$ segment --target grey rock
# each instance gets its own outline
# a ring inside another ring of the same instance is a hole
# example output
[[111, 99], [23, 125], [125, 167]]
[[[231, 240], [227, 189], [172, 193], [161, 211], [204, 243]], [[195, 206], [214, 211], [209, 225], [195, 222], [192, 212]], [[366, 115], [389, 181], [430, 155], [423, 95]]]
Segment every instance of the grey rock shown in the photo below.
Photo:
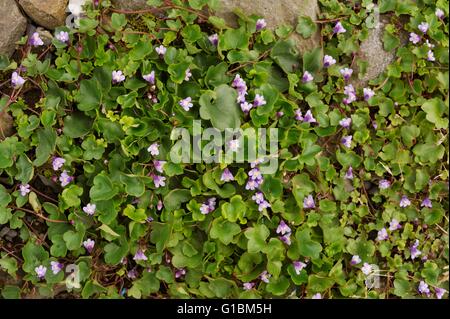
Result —
[[13, 119], [7, 112], [0, 112], [0, 141], [1, 141], [8, 137], [13, 135], [14, 134], [14, 130], [13, 123], [14, 125]]
[[24, 33], [26, 29], [27, 21], [20, 11], [15, 1], [11, 0], [0, 0], [0, 11], [2, 16], [0, 20], [0, 54], [3, 54], [9, 56], [14, 52], [15, 48], [15, 43], [20, 40]]
[[23, 9], [30, 18], [36, 23], [48, 29], [55, 29], [56, 27], [64, 25], [66, 16], [66, 12], [68, 0], [44, 0], [46, 1], [38, 0], [18, 0]]
[[149, 7], [147, 4], [147, 0], [112, 0], [112, 4], [113, 4], [115, 8], [127, 10], [141, 10]]

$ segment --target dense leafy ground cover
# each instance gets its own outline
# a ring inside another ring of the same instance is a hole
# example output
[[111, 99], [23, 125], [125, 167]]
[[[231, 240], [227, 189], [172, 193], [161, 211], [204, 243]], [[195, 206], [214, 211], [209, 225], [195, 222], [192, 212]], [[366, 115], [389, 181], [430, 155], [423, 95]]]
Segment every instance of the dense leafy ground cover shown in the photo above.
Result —
[[[0, 110], [12, 116], [16, 133], [0, 142], [0, 288], [2, 297], [15, 298], [20, 296], [104, 298], [218, 297], [257, 298], [285, 297], [294, 298], [448, 298], [448, 1], [378, 1], [379, 12], [390, 21], [383, 34], [384, 49], [395, 52], [397, 58], [380, 77], [363, 86], [352, 85], [368, 64], [355, 53], [372, 28], [376, 27], [378, 13], [370, 1], [320, 0], [322, 12], [319, 22], [301, 16], [297, 28], [282, 26], [273, 32], [267, 29], [260, 17], [240, 15], [240, 26], [235, 30], [213, 15], [214, 1], [190, 0], [185, 3], [176, 0], [162, 4], [159, 8], [138, 12], [121, 12], [110, 7], [107, 0], [88, 7], [78, 29], [58, 28], [51, 44], [42, 44], [38, 36], [23, 39], [17, 60], [0, 59], [2, 75]], [[260, 163], [173, 163], [168, 153], [175, 142], [169, 139], [173, 127], [190, 128], [194, 119], [201, 119], [204, 126], [241, 128], [277, 127], [280, 135], [277, 173], [260, 175]], [[299, 55], [293, 42], [287, 39], [292, 32], [308, 38], [317, 30], [321, 33], [322, 47]]]

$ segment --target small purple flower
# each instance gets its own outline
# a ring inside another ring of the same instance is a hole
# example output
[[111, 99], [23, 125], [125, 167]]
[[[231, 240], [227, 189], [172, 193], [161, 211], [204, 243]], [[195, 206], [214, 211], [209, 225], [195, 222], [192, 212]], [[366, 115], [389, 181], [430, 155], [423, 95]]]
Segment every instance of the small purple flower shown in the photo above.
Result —
[[83, 245], [86, 250], [90, 253], [91, 253], [95, 245], [95, 241], [89, 238], [83, 242]]
[[365, 101], [367, 101], [371, 99], [375, 94], [375, 93], [372, 89], [368, 88], [364, 88], [363, 91]]
[[68, 184], [74, 180], [73, 176], [68, 175], [67, 171], [65, 170], [64, 169], [59, 178], [59, 180], [60, 182], [62, 187], [64, 187], [68, 185]]
[[234, 140], [230, 140], [227, 144], [228, 148], [233, 152], [235, 152], [239, 149], [240, 145], [240, 143], [238, 139], [232, 139]]
[[216, 202], [216, 198], [214, 197], [210, 198], [209, 198], [206, 203], [207, 203], [208, 206], [211, 212], [215, 210]]
[[64, 158], [58, 157], [54, 157], [52, 163], [53, 169], [54, 171], [58, 171], [64, 164], [66, 162]]
[[225, 168], [221, 176], [221, 181], [226, 182], [233, 181], [234, 179], [234, 177], [230, 170], [227, 168]]
[[259, 183], [255, 180], [249, 179], [246, 184], [245, 189], [248, 190], [255, 190], [259, 185]]
[[31, 192], [30, 187], [30, 185], [28, 184], [21, 184], [19, 187], [20, 192], [21, 196], [25, 196], [29, 193]]
[[17, 72], [13, 72], [11, 78], [11, 85], [16, 89], [20, 87], [25, 83], [25, 79], [18, 74]]
[[427, 33], [429, 26], [429, 24], [425, 22], [422, 22], [422, 23], [418, 25], [418, 29], [423, 33], [425, 33], [423, 34]]
[[398, 220], [394, 218], [393, 218], [390, 223], [389, 229], [390, 231], [394, 231], [402, 228], [402, 227]]
[[359, 256], [360, 255], [356, 255], [352, 256], [352, 258], [350, 262], [351, 265], [356, 265], [360, 263], [361, 263], [362, 260], [361, 259]]
[[269, 278], [271, 277], [271, 273], [270, 275], [267, 271], [263, 271], [260, 275], [260, 278], [263, 282], [268, 283], [269, 283]]
[[258, 204], [262, 203], [265, 199], [264, 200], [264, 196], [262, 192], [257, 192], [252, 196], [252, 200], [253, 200]]
[[244, 103], [240, 103], [241, 110], [245, 113], [247, 113], [251, 110], [253, 106], [252, 104], [247, 102], [242, 102]]
[[86, 214], [91, 216], [95, 214], [96, 209], [96, 205], [94, 204], [89, 204], [91, 203], [87, 204], [84, 208], [83, 206], [83, 210]]
[[322, 299], [322, 297], [321, 293], [317, 293], [315, 294], [310, 298], [313, 299]]
[[333, 33], [335, 34], [344, 33], [347, 31], [342, 25], [340, 21], [338, 21], [335, 25], [333, 29]]
[[427, 60], [432, 62], [435, 61], [435, 57], [433, 51], [431, 50], [430, 49], [427, 53]]
[[162, 187], [166, 185], [165, 184], [166, 177], [157, 175], [153, 175], [152, 178], [153, 176], [153, 181], [156, 188]]
[[276, 114], [276, 115], [277, 118], [281, 118], [284, 114], [284, 112], [280, 111], [279, 110]]
[[436, 8], [435, 14], [438, 19], [443, 19], [445, 14], [443, 10], [439, 8]]
[[210, 210], [208, 205], [206, 204], [202, 204], [200, 208], [200, 210], [201, 214], [206, 215], [210, 213]]
[[256, 107], [261, 106], [266, 104], [266, 100], [265, 100], [263, 95], [257, 94], [256, 93], [253, 104]]
[[47, 268], [45, 266], [41, 265], [37, 267], [35, 267], [35, 271], [39, 279], [43, 279], [45, 277], [47, 270]]
[[302, 82], [305, 83], [311, 82], [314, 79], [311, 73], [307, 71], [305, 71], [302, 77]]
[[413, 43], [413, 44], [417, 44], [421, 40], [420, 36], [415, 33], [411, 32], [410, 34], [409, 41]]
[[295, 112], [295, 119], [298, 121], [303, 121], [303, 118], [302, 113], [300, 109], [296, 109]]
[[271, 207], [270, 203], [265, 200], [263, 201], [260, 203], [259, 202], [258, 211], [262, 212], [263, 210]]
[[349, 84], [344, 87], [344, 94], [348, 96], [355, 95], [356, 95], [356, 91], [352, 84]]
[[[239, 103], [245, 103], [246, 101], [246, 95], [248, 95], [248, 93], [246, 91], [242, 90], [238, 90], [238, 97], [236, 98], [236, 102]], [[250, 109], [252, 106], [252, 104], [249, 104]], [[242, 106], [241, 107], [242, 109]]]
[[218, 34], [213, 34], [209, 36], [208, 39], [213, 46], [217, 46], [218, 44], [219, 39]]
[[155, 71], [151, 71], [149, 74], [143, 75], [143, 79], [148, 82], [152, 84], [155, 84]]
[[157, 210], [160, 211], [163, 207], [163, 203], [160, 199], [157, 204]]
[[57, 275], [63, 268], [64, 267], [63, 264], [56, 261], [52, 261], [50, 262], [51, 266], [51, 269], [54, 275]]
[[422, 254], [423, 253], [419, 250], [418, 249], [419, 244], [420, 244], [419, 240], [416, 240], [415, 242], [410, 248], [411, 259], [413, 260]]
[[345, 118], [339, 121], [339, 125], [343, 127], [344, 128], [349, 128], [351, 124], [352, 120], [351, 118]]
[[291, 233], [288, 233], [284, 235], [279, 237], [279, 239], [283, 242], [288, 245], [291, 245], [291, 241], [290, 237]]
[[435, 292], [437, 299], [442, 299], [443, 295], [447, 292], [447, 290], [442, 288], [436, 287], [435, 290]]
[[350, 68], [342, 68], [344, 69], [340, 69], [340, 72], [342, 76], [343, 76], [346, 81], [352, 76], [353, 70]]
[[379, 184], [379, 188], [381, 189], [385, 189], [389, 188], [391, 184], [390, 183], [388, 180], [384, 179], [383, 179], [381, 180], [380, 180]]
[[258, 180], [262, 178], [262, 175], [260, 170], [258, 170], [260, 169], [256, 167], [252, 169], [248, 172], [248, 176], [253, 180]]
[[136, 268], [136, 267], [127, 272], [127, 276], [129, 279], [133, 279], [132, 280], [137, 278], [138, 276], [138, 272]]
[[431, 200], [427, 197], [422, 201], [421, 206], [422, 207], [432, 208], [432, 204]]
[[316, 123], [316, 120], [313, 115], [311, 111], [312, 110], [308, 110], [305, 114], [303, 118], [303, 121], [307, 123]]
[[189, 109], [193, 107], [193, 103], [191, 103], [191, 97], [186, 97], [186, 98], [181, 100], [180, 102], [179, 100], [179, 104], [185, 111], [189, 111]]
[[352, 137], [351, 135], [349, 136], [344, 136], [341, 140], [341, 142], [345, 147], [350, 148], [351, 146], [352, 141]]
[[247, 90], [247, 87], [245, 81], [241, 78], [242, 77], [238, 74], [237, 73], [232, 83], [232, 87], [237, 88], [235, 89]]
[[115, 84], [122, 82], [125, 80], [125, 76], [124, 76], [122, 71], [120, 70], [116, 71], [112, 71], [112, 83]]
[[300, 261], [294, 261], [293, 263], [294, 269], [297, 275], [299, 275], [302, 270], [307, 266], [307, 264]]
[[244, 290], [249, 290], [253, 289], [253, 288], [255, 285], [255, 283], [249, 282], [245, 282], [247, 283], [243, 283], [243, 286]]
[[44, 43], [40, 37], [39, 33], [38, 32], [34, 32], [30, 38], [29, 40], [29, 44], [32, 46], [36, 47], [44, 45]]
[[308, 196], [304, 198], [303, 205], [304, 208], [307, 209], [311, 209], [315, 208], [315, 202], [312, 195], [308, 195]]
[[186, 81], [190, 81], [189, 80], [192, 75], [190, 68], [188, 68], [185, 72], [185, 76], [184, 80]]
[[153, 217], [150, 216], [146, 218], [146, 221], [150, 223], [151, 222], [154, 220]]
[[371, 272], [372, 274], [372, 270], [373, 270], [371, 265], [367, 263], [364, 263], [362, 268], [361, 269], [361, 270], [366, 276], [370, 274]]
[[67, 43], [69, 40], [69, 33], [64, 31], [61, 31], [55, 35], [55, 38], [59, 41], [63, 43]]
[[343, 103], [346, 105], [347, 105], [353, 102], [357, 99], [355, 94], [349, 94], [348, 96], [343, 99]]
[[333, 57], [329, 55], [325, 55], [323, 59], [323, 66], [327, 68], [328, 67], [333, 65], [337, 62], [336, 61]]
[[345, 175], [344, 176], [345, 179], [351, 179], [355, 178], [353, 176], [353, 171], [352, 166], [350, 166], [347, 171]]
[[168, 49], [163, 46], [163, 45], [159, 45], [161, 46], [155, 48], [155, 50], [160, 57], [163, 57], [165, 54], [167, 50]]
[[179, 269], [177, 269], [175, 273], [175, 278], [179, 278], [185, 275], [186, 274], [186, 270], [183, 268]]
[[138, 261], [144, 261], [148, 260], [148, 258], [141, 249], [137, 250], [136, 254], [134, 255], [133, 260]]
[[261, 30], [267, 26], [267, 24], [265, 20], [266, 19], [258, 19], [256, 22], [256, 31], [260, 31]]
[[425, 41], [426, 46], [430, 48], [431, 49], [435, 47], [435, 45], [431, 43], [430, 43], [428, 39], [426, 39], [426, 43]]
[[155, 142], [156, 143], [151, 144], [148, 148], [147, 150], [151, 155], [155, 156], [159, 155], [159, 144]]
[[386, 228], [382, 228], [379, 232], [378, 230], [377, 240], [380, 241], [387, 240], [389, 238]]
[[406, 195], [403, 195], [400, 201], [399, 206], [403, 208], [406, 207], [410, 206], [411, 202], [410, 201]]
[[281, 220], [276, 230], [276, 233], [279, 234], [283, 235], [291, 232], [291, 228], [283, 221], [285, 220]]
[[166, 161], [158, 160], [153, 160], [153, 163], [154, 167], [159, 173], [163, 173], [163, 168], [166, 163]]
[[420, 281], [418, 288], [418, 291], [422, 294], [424, 294], [429, 295], [430, 293], [429, 287], [428, 284], [423, 281]]

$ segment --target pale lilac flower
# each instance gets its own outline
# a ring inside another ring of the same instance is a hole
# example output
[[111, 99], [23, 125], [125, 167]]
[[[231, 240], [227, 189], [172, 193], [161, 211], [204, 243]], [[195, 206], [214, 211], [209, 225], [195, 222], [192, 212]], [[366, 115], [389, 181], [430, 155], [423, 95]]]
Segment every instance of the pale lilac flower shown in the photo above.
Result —
[[356, 95], [356, 91], [352, 84], [349, 84], [344, 87], [344, 94], [349, 95], [347, 96]]
[[248, 172], [248, 176], [253, 180], [258, 180], [262, 178], [262, 175], [260, 170], [258, 170], [260, 169], [256, 167], [252, 169]]
[[263, 201], [260, 203], [259, 204], [258, 209], [261, 213], [264, 209], [269, 208], [271, 207], [270, 203], [265, 200]]
[[255, 283], [249, 282], [245, 282], [247, 283], [243, 283], [243, 286], [244, 290], [249, 290], [253, 289], [253, 288], [255, 285]]
[[212, 45], [217, 46], [218, 44], [219, 39], [218, 34], [213, 34], [209, 36], [208, 39]]
[[25, 196], [29, 193], [31, 192], [30, 187], [30, 185], [28, 184], [21, 184], [19, 187], [20, 192], [21, 196]]
[[424, 22], [422, 22], [422, 23], [418, 25], [418, 29], [423, 33], [426, 33], [427, 32], [429, 27], [428, 23]]
[[410, 206], [411, 202], [410, 201], [406, 195], [403, 195], [400, 201], [399, 206], [403, 208], [406, 207]]
[[63, 268], [64, 267], [63, 264], [56, 261], [52, 261], [50, 262], [52, 271], [54, 275], [57, 275]]
[[344, 33], [347, 31], [342, 25], [340, 21], [338, 21], [335, 25], [333, 29], [333, 33], [335, 34]]
[[267, 24], [265, 20], [266, 19], [258, 19], [256, 22], [256, 31], [260, 31], [261, 30], [267, 26]]
[[397, 219], [393, 218], [390, 223], [389, 229], [390, 231], [394, 231], [400, 229], [401, 229], [402, 226], [401, 225]]
[[409, 41], [413, 43], [413, 44], [417, 44], [421, 40], [420, 36], [415, 33], [411, 32], [410, 34]]
[[385, 189], [389, 188], [391, 184], [390, 183], [388, 180], [384, 179], [383, 179], [381, 180], [380, 180], [379, 184], [379, 188], [381, 189]]
[[307, 71], [305, 71], [302, 77], [302, 82], [305, 83], [311, 82], [314, 79], [311, 73]]
[[[236, 98], [236, 102], [239, 103], [245, 103], [246, 101], [246, 95], [248, 95], [248, 92], [243, 90], [238, 90], [238, 97]], [[250, 108], [254, 105], [250, 104], [249, 105]], [[241, 104], [241, 108], [243, 108], [242, 106]]]
[[83, 242], [83, 245], [86, 250], [90, 253], [91, 253], [95, 245], [95, 241], [89, 238]]
[[420, 281], [418, 288], [418, 291], [422, 294], [430, 295], [429, 294], [430, 292], [428, 284], [423, 281]]
[[247, 90], [247, 87], [245, 81], [241, 78], [242, 77], [238, 74], [237, 73], [232, 83], [232, 87], [237, 88], [235, 89]]
[[435, 290], [436, 295], [437, 299], [442, 299], [443, 295], [447, 292], [447, 290], [442, 288], [436, 287]]
[[257, 94], [256, 93], [253, 104], [256, 107], [261, 106], [266, 104], [266, 100], [265, 100], [263, 95]]
[[363, 89], [364, 99], [367, 101], [375, 95], [375, 93], [372, 89], [368, 88], [365, 88]]
[[59, 41], [63, 43], [67, 43], [69, 40], [69, 36], [68, 32], [62, 31], [61, 31], [55, 35], [55, 38]]
[[341, 142], [345, 147], [350, 148], [351, 146], [352, 138], [351, 134], [350, 136], [344, 136], [341, 140]]
[[344, 176], [345, 179], [352, 179], [354, 178], [353, 173], [353, 171], [352, 166], [350, 166], [347, 171], [345, 175]]
[[[252, 196], [252, 200], [253, 200], [258, 204], [262, 203], [265, 199], [264, 200], [264, 196], [262, 192], [257, 192]], [[277, 232], [278, 234], [278, 231]]]
[[281, 220], [276, 230], [276, 233], [279, 234], [283, 235], [291, 232], [291, 228], [283, 221], [285, 220]]
[[432, 208], [432, 203], [431, 201], [428, 197], [424, 199], [421, 204], [421, 207], [425, 207]]
[[240, 143], [238, 139], [233, 139], [235, 140], [231, 140], [227, 143], [229, 150], [232, 150], [230, 151], [235, 152], [239, 149], [240, 145]]
[[125, 80], [125, 76], [124, 76], [122, 71], [120, 70], [116, 71], [112, 71], [112, 83], [115, 84], [119, 83]]
[[146, 221], [150, 223], [151, 222], [154, 220], [153, 217], [150, 216], [146, 218]]
[[342, 68], [344, 69], [340, 69], [340, 72], [346, 81], [352, 76], [353, 70], [350, 68]]
[[288, 245], [291, 245], [291, 241], [290, 237], [291, 233], [289, 233], [287, 234], [279, 237], [279, 238], [281, 241]]
[[316, 123], [316, 120], [313, 115], [311, 111], [312, 110], [308, 110], [305, 114], [303, 118], [303, 121], [307, 123]]
[[343, 99], [343, 103], [346, 105], [347, 105], [355, 101], [356, 101], [357, 98], [355, 94], [349, 94], [348, 96]]
[[321, 293], [317, 293], [315, 294], [310, 298], [313, 299], [322, 299], [322, 297]]
[[188, 110], [193, 107], [193, 103], [191, 103], [191, 97], [186, 97], [186, 98], [179, 101], [179, 105], [186, 111], [190, 111]]
[[433, 51], [431, 50], [430, 49], [427, 53], [427, 60], [432, 62], [435, 61], [435, 57]]
[[185, 72], [185, 79], [183, 80], [188, 81], [189, 81], [189, 80], [192, 75], [190, 68], [188, 68]]
[[221, 176], [221, 181], [226, 182], [233, 181], [234, 179], [234, 177], [230, 170], [227, 168], [225, 168]]
[[435, 47], [435, 45], [431, 43], [430, 43], [428, 39], [426, 39], [425, 43], [427, 47], [429, 47], [431, 49]]
[[339, 121], [339, 125], [343, 127], [344, 128], [349, 128], [351, 124], [352, 120], [351, 118], [345, 118]]
[[442, 19], [443, 18], [445, 14], [443, 10], [439, 8], [436, 8], [435, 14], [438, 19]]
[[163, 207], [163, 203], [160, 199], [157, 204], [157, 209], [158, 211], [162, 209]]
[[13, 72], [11, 78], [11, 85], [16, 89], [20, 87], [25, 83], [25, 79], [18, 74], [17, 72]]
[[299, 275], [302, 270], [307, 266], [307, 264], [300, 261], [294, 261], [293, 263], [294, 269], [297, 275]]
[[91, 215], [91, 216], [95, 214], [96, 209], [96, 205], [94, 204], [89, 204], [91, 203], [87, 204], [84, 208], [83, 206], [83, 210], [87, 215]]
[[377, 240], [380, 241], [387, 240], [389, 238], [386, 228], [382, 228], [379, 232], [378, 230]]
[[66, 170], [63, 170], [63, 171], [60, 176], [59, 179], [60, 182], [62, 187], [68, 186], [67, 185], [71, 182], [72, 182], [74, 178], [68, 174]]
[[333, 65], [337, 62], [336, 61], [333, 57], [329, 55], [325, 55], [323, 59], [323, 65], [324, 67], [328, 67]]
[[416, 240], [415, 242], [410, 248], [411, 259], [413, 260], [422, 254], [423, 253], [419, 250], [418, 249], [419, 244], [420, 244], [419, 240]]
[[295, 117], [297, 121], [303, 121], [303, 118], [302, 113], [300, 109], [296, 109], [295, 112]]
[[208, 205], [206, 204], [202, 204], [200, 208], [200, 210], [201, 214], [202, 214], [206, 215], [210, 213], [210, 210]]
[[37, 267], [35, 267], [35, 271], [39, 279], [43, 279], [45, 277], [47, 270], [47, 268], [45, 266], [41, 265]]
[[254, 161], [250, 163], [251, 168], [253, 168], [258, 167], [256, 166], [264, 162], [266, 160], [263, 158], [259, 158]]
[[351, 265], [356, 265], [360, 263], [361, 263], [362, 260], [361, 259], [359, 256], [360, 255], [356, 255], [352, 256], [352, 258], [350, 262]]
[[58, 171], [64, 164], [66, 162], [64, 158], [59, 157], [55, 157], [55, 159], [54, 157], [52, 163], [53, 169], [54, 171]]
[[153, 164], [155, 169], [160, 173], [163, 173], [163, 167], [166, 163], [166, 161], [158, 160], [153, 160]]
[[271, 277], [271, 273], [270, 275], [267, 271], [263, 271], [260, 275], [260, 278], [263, 282], [268, 283], [269, 283], [269, 278]]
[[308, 196], [304, 198], [303, 205], [304, 208], [307, 209], [311, 209], [315, 208], [315, 202], [312, 195], [308, 195]]
[[156, 188], [162, 187], [166, 185], [165, 184], [166, 177], [157, 175], [153, 175], [152, 178], [153, 176], [153, 181]]
[[135, 280], [138, 276], [139, 275], [137, 270], [135, 266], [134, 268], [127, 272], [127, 277], [133, 280], [134, 278]]
[[147, 151], [150, 152], [151, 155], [155, 156], [159, 155], [159, 144], [155, 142], [156, 143], [151, 144], [148, 148]]
[[246, 190], [255, 190], [259, 185], [259, 184], [256, 180], [248, 179], [248, 180], [245, 187]]
[[167, 50], [168, 49], [163, 46], [163, 45], [159, 45], [161, 46], [155, 48], [155, 50], [160, 57], [163, 57], [165, 54]]
[[367, 263], [364, 263], [362, 268], [361, 269], [361, 270], [366, 276], [370, 274], [372, 271], [373, 270], [371, 265]]
[[244, 103], [240, 103], [241, 110], [245, 113], [248, 113], [251, 109], [253, 106], [252, 104], [247, 102], [242, 102]]
[[143, 75], [143, 79], [148, 82], [152, 84], [155, 84], [155, 71], [151, 71], [149, 74]]
[[36, 47], [44, 45], [44, 43], [40, 37], [39, 33], [38, 32], [34, 32], [30, 38], [29, 40], [29, 44], [32, 46]]
[[185, 275], [186, 274], [186, 270], [183, 268], [179, 269], [177, 269], [175, 273], [175, 278], [180, 278], [180, 277]]
[[136, 254], [134, 255], [133, 260], [138, 261], [144, 261], [148, 260], [148, 258], [141, 249], [137, 250]]
[[215, 210], [216, 202], [216, 198], [214, 197], [210, 198], [209, 198], [206, 203], [207, 203], [208, 206], [211, 212]]
[[278, 111], [276, 114], [277, 118], [281, 118], [284, 114], [284, 112], [282, 111]]

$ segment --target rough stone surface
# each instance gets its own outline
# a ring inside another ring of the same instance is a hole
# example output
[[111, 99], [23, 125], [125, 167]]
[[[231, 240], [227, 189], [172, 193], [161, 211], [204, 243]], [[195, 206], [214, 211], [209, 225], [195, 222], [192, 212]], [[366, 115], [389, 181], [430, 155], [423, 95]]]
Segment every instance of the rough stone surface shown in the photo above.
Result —
[[5, 138], [10, 136], [14, 134], [13, 121], [12, 117], [7, 113], [5, 112], [0, 112], [0, 141], [4, 140]]
[[9, 0], [0, 0], [0, 11], [1, 15], [0, 22], [0, 54], [4, 54], [10, 56], [14, 52], [15, 46], [15, 42], [19, 41], [26, 29], [27, 21], [25, 17], [21, 13], [15, 1]]
[[18, 0], [23, 9], [30, 18], [36, 23], [48, 29], [55, 29], [56, 27], [64, 25], [66, 16], [66, 11], [68, 0], [44, 0], [46, 1], [38, 0]]
[[139, 10], [143, 9], [148, 8], [147, 3], [146, 5], [147, 0], [112, 0], [112, 3], [116, 8], [128, 10]]

